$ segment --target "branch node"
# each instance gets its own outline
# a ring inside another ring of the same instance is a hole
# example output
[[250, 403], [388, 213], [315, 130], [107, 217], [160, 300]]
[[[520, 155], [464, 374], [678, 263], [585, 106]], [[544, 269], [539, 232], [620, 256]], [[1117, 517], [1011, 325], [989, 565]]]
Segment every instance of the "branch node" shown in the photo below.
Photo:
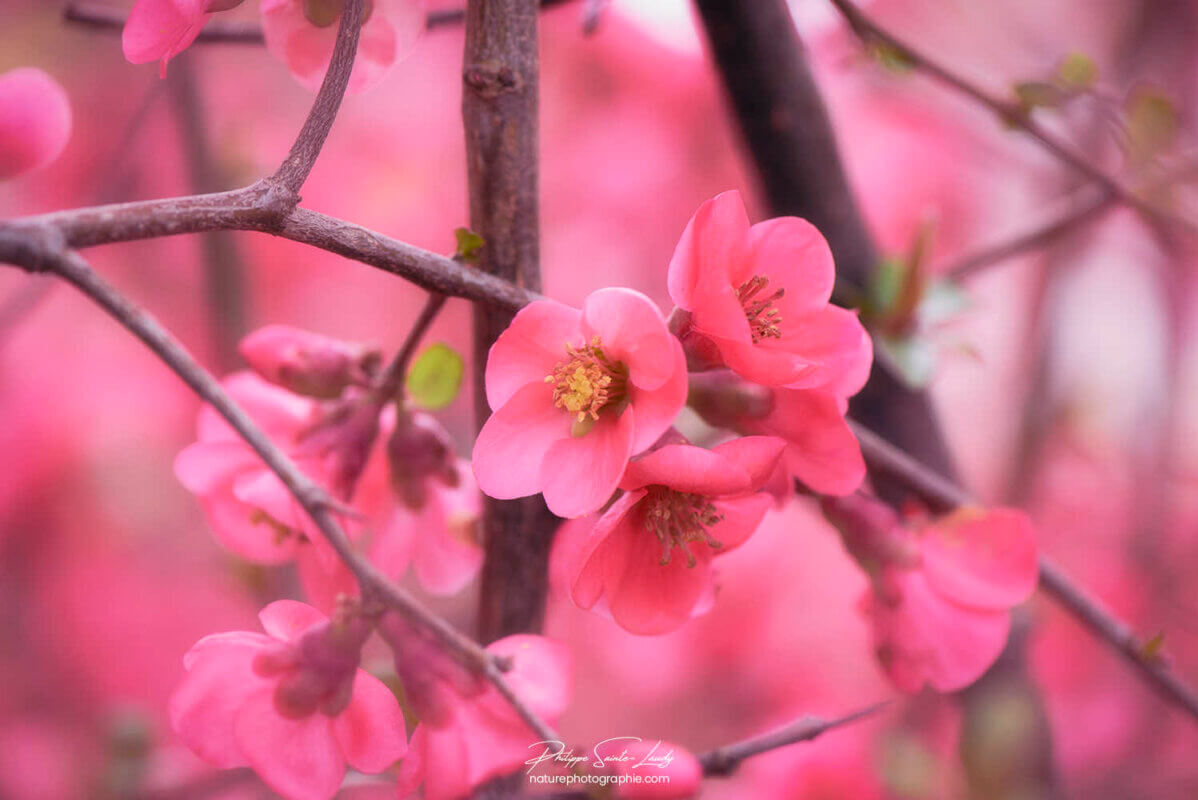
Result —
[[492, 99], [506, 92], [518, 90], [522, 84], [514, 69], [509, 66], [496, 61], [485, 61], [466, 66], [463, 71], [463, 80], [476, 94], [483, 98]]
[[57, 226], [40, 224], [11, 224], [0, 227], [0, 261], [16, 265], [30, 273], [42, 273], [48, 270], [54, 262], [66, 250], [66, 239]]

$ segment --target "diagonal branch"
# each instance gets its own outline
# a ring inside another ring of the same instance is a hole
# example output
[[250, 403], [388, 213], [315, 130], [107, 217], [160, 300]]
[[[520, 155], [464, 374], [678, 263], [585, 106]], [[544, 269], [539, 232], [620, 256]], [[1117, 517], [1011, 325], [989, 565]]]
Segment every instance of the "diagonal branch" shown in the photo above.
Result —
[[[1109, 644], [1132, 664], [1152, 687], [1166, 699], [1198, 720], [1198, 693], [1174, 674], [1167, 661], [1158, 654], [1151, 654], [1145, 647], [1145, 641], [1136, 636], [1128, 625], [1105, 609], [1099, 600], [1073, 581], [1057, 564], [1045, 556], [1040, 557], [1040, 586], [1094, 634]], [[886, 475], [906, 486], [933, 510], [941, 512], [975, 504], [968, 494], [951, 482], [924, 466], [871, 431], [854, 422], [851, 426], [861, 445], [862, 453], [871, 471]]]
[[331, 61], [311, 110], [287, 157], [271, 178], [298, 200], [300, 191], [315, 164], [334, 122], [347, 89], [354, 65], [363, 19], [365, 0], [346, 0], [342, 13]]
[[700, 754], [698, 758], [705, 775], [720, 777], [730, 775], [745, 759], [792, 744], [812, 740], [826, 732], [873, 716], [890, 704], [888, 700], [830, 720], [812, 716], [805, 716], [789, 724], [770, 732]]
[[61, 243], [50, 238], [29, 242], [24, 265], [27, 269], [52, 273], [72, 284], [154, 352], [180, 378], [223, 417], [285, 485], [360, 584], [364, 600], [373, 601], [395, 611], [433, 634], [452, 655], [492, 683], [537, 735], [556, 740], [555, 732], [515, 694], [502, 672], [508, 666], [426, 608], [355, 551], [333, 512], [337, 505], [320, 486], [311, 481], [283, 451], [279, 449], [224, 390], [214, 376], [197, 363], [182, 344], [152, 316], [129, 300], [100, 277], [78, 253], [61, 248]]
[[1198, 235], [1198, 225], [1174, 212], [1157, 206], [1139, 196], [1113, 176], [1091, 163], [1070, 144], [1060, 139], [1034, 120], [1029, 113], [1013, 100], [1001, 98], [972, 83], [938, 61], [884, 29], [863, 12], [850, 0], [830, 0], [862, 43], [883, 45], [912, 66], [993, 112], [1005, 123], [1024, 131], [1061, 162], [1091, 181], [1126, 205], [1149, 219], [1168, 223], [1193, 235]]

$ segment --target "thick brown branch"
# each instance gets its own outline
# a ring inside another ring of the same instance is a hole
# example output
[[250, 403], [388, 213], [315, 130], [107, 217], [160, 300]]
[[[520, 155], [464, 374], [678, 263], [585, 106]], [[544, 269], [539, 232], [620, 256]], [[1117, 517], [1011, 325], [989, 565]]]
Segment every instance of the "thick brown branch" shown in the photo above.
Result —
[[[484, 240], [479, 266], [483, 271], [532, 291], [539, 290], [538, 118], [538, 80], [537, 3], [533, 0], [470, 0], [467, 5], [462, 107], [467, 149], [471, 226]], [[484, 641], [540, 627], [547, 590], [548, 550], [555, 525], [540, 496], [508, 501], [487, 500], [484, 516], [486, 555], [482, 573], [479, 610], [479, 633]], [[510, 311], [479, 305], [474, 309], [475, 411], [480, 427], [489, 414], [484, 385], [484, 370], [491, 345], [512, 320]]]
[[[1057, 565], [1047, 557], [1040, 556], [1040, 586], [1093, 633], [1109, 644], [1135, 667], [1152, 687], [1166, 699], [1198, 719], [1198, 693], [1176, 676], [1165, 659], [1145, 650], [1145, 641], [1134, 635], [1129, 626], [1107, 611], [1098, 600], [1077, 584]], [[871, 471], [888, 475], [903, 484], [933, 510], [942, 512], [974, 504], [969, 495], [954, 484], [921, 464], [866, 428], [854, 423], [853, 429], [861, 445], [862, 452]]]
[[776, 730], [701, 754], [698, 758], [706, 776], [726, 776], [732, 773], [745, 759], [795, 743], [813, 740], [827, 731], [871, 717], [887, 706], [889, 702], [882, 702], [832, 720], [810, 716], [806, 716]]

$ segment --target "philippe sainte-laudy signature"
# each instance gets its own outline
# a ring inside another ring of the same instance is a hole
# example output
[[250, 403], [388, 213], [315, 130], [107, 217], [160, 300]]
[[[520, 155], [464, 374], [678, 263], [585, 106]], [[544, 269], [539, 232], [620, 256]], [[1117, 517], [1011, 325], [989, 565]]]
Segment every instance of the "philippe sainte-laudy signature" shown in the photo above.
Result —
[[537, 766], [546, 763], [563, 764], [568, 770], [587, 762], [591, 768], [600, 769], [612, 764], [626, 764], [630, 769], [647, 768], [665, 769], [672, 763], [675, 757], [673, 749], [667, 747], [659, 740], [644, 754], [633, 755], [628, 752], [629, 745], [643, 741], [640, 737], [614, 737], [595, 743], [590, 753], [576, 754], [574, 748], [566, 748], [564, 742], [551, 740], [542, 741], [529, 745], [530, 749], [543, 748], [541, 752], [525, 762], [528, 767], [527, 773], [531, 773]]

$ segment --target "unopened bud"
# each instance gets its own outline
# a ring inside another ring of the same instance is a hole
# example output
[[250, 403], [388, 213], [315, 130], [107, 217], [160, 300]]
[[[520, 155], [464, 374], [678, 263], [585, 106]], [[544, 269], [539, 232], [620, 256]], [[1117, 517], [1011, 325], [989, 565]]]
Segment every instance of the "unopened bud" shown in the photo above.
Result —
[[365, 468], [378, 435], [380, 410], [378, 405], [366, 394], [358, 394], [329, 406], [324, 417], [302, 437], [296, 455], [321, 458], [330, 489], [339, 497], [349, 499], [355, 487]]
[[687, 403], [708, 423], [715, 427], [737, 431], [744, 421], [764, 418], [772, 411], [774, 403], [774, 392], [766, 387], [746, 382], [727, 372], [692, 373]]
[[897, 513], [883, 501], [860, 492], [844, 497], [824, 497], [821, 501], [821, 508], [828, 521], [837, 528], [849, 553], [868, 572], [876, 576], [883, 566], [891, 565], [903, 568], [913, 568], [919, 564], [920, 556], [915, 535], [902, 525]]
[[392, 485], [395, 492], [408, 507], [419, 509], [426, 503], [426, 481], [432, 477], [453, 488], [460, 483], [452, 441], [446, 429], [430, 415], [422, 412], [413, 412], [401, 415], [388, 442], [387, 448]]
[[380, 365], [381, 355], [378, 349], [355, 343], [350, 343], [283, 325], [271, 325], [255, 331], [241, 341], [239, 350], [252, 369], [268, 381], [302, 395], [328, 399], [338, 397], [347, 386], [368, 384]]

